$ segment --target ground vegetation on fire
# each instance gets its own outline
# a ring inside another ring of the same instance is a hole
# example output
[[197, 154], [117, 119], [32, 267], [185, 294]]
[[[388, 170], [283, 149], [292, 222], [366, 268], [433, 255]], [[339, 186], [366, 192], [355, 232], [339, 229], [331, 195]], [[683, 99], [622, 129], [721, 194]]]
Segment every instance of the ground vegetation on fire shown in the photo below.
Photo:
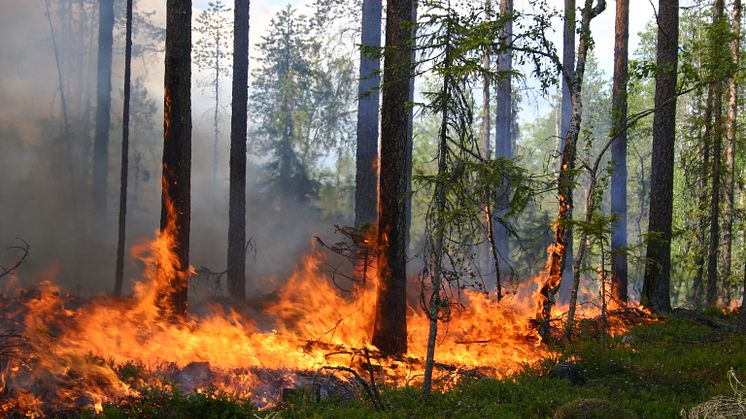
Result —
[[526, 418], [530, 417], [587, 418], [671, 418], [687, 414], [697, 406], [719, 396], [721, 401], [731, 399], [730, 409], [744, 409], [737, 402], [741, 389], [732, 377], [746, 377], [746, 337], [734, 333], [738, 313], [697, 312], [681, 310], [634, 327], [627, 333], [600, 343], [595, 320], [582, 321], [580, 337], [573, 342], [555, 345], [556, 355], [512, 377], [500, 380], [466, 376], [455, 387], [423, 399], [418, 388], [380, 388], [385, 407], [381, 412], [367, 397], [351, 397], [346, 393], [324, 395], [320, 400], [319, 394], [310, 390], [294, 392], [275, 408], [260, 411], [245, 401], [212, 393], [187, 395], [169, 390], [154, 390], [143, 392], [140, 398], [114, 406], [105, 406], [100, 416], [110, 418], [133, 417], [245, 417], [276, 418], [335, 417], [339, 418], [372, 417], [400, 418], [423, 417]]

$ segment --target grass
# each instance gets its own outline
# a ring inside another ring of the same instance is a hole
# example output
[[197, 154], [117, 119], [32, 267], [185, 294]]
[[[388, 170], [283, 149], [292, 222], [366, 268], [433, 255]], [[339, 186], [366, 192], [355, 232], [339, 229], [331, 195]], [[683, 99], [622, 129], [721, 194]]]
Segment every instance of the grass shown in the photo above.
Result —
[[[394, 418], [540, 418], [547, 417], [570, 418], [678, 418], [682, 409], [688, 409], [717, 395], [733, 395], [726, 375], [732, 367], [738, 377], [746, 378], [746, 337], [732, 333], [735, 317], [709, 313], [692, 315], [668, 315], [660, 322], [636, 327], [624, 337], [609, 339], [603, 347], [596, 338], [589, 336], [558, 349], [559, 356], [508, 380], [468, 380], [449, 391], [423, 399], [418, 388], [383, 389], [383, 396], [389, 408], [382, 412], [376, 411], [371, 403], [364, 400], [330, 399], [319, 401], [299, 395], [273, 410], [257, 413], [258, 417], [317, 418], [348, 418], [369, 417]], [[103, 417], [254, 417], [256, 410], [246, 402], [217, 395], [186, 395], [175, 393], [151, 392], [129, 406], [106, 406]], [[581, 385], [574, 385], [569, 380], [557, 378], [552, 372], [552, 366], [559, 362], [574, 362], [586, 381]]]

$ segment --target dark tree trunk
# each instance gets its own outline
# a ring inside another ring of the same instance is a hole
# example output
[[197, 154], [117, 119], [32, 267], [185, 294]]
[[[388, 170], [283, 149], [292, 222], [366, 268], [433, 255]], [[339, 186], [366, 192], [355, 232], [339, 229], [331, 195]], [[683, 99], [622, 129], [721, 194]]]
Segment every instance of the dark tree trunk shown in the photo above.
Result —
[[679, 19], [678, 0], [659, 0], [657, 51], [657, 68], [654, 105], [656, 110], [653, 122], [653, 136], [650, 205], [648, 233], [658, 237], [651, 237], [647, 244], [646, 265], [642, 294], [642, 304], [655, 311], [660, 312], [670, 311], [670, 259], [672, 227], [674, 150], [676, 109], [676, 94], [678, 55], [678, 23]]
[[118, 220], [118, 231], [117, 254], [115, 274], [115, 283], [113, 295], [119, 298], [122, 294], [124, 267], [124, 254], [126, 239], [126, 224], [127, 202], [129, 151], [129, 126], [131, 66], [132, 34], [132, 0], [127, 0], [126, 7], [126, 29], [125, 52], [124, 91], [123, 116], [122, 123], [122, 142], [121, 163], [120, 186], [120, 196]]
[[409, 127], [409, 114], [406, 104], [409, 98], [412, 73], [411, 30], [409, 26], [413, 21], [414, 0], [392, 0], [387, 3], [386, 36], [382, 93], [382, 112], [379, 199], [378, 242], [378, 259], [379, 281], [375, 321], [372, 342], [386, 355], [406, 353], [407, 348], [406, 295], [407, 183], [406, 179], [407, 165], [407, 134]]
[[611, 193], [611, 213], [618, 216], [612, 226], [611, 249], [611, 297], [618, 305], [625, 306], [627, 302], [628, 282], [627, 245], [627, 137], [626, 130], [627, 108], [628, 56], [629, 21], [629, 0], [616, 0], [615, 48], [614, 75], [612, 93], [612, 134], [611, 156], [612, 160]]
[[[404, 242], [408, 248], [410, 241], [410, 231], [412, 216], [412, 210], [411, 199], [412, 195], [413, 157], [414, 114], [414, 107], [408, 105], [408, 119], [407, 132], [406, 155], [406, 169], [405, 173], [406, 193], [406, 226], [405, 231], [406, 237]], [[416, 25], [413, 25], [411, 35], [411, 62], [416, 64]], [[413, 74], [409, 81], [409, 87], [408, 102], [410, 105], [414, 103], [415, 78]], [[412, 1], [412, 22], [417, 22], [417, 10], [418, 0]]]
[[100, 0], [99, 5], [98, 63], [97, 68], [97, 90], [96, 123], [94, 142], [94, 160], [92, 186], [92, 200], [94, 212], [100, 221], [106, 213], [108, 165], [108, 150], [110, 123], [111, 91], [111, 75], [114, 19], [113, 0]]
[[246, 286], [245, 282], [246, 268], [245, 245], [246, 241], [246, 153], [247, 131], [248, 77], [249, 53], [249, 16], [250, 0], [235, 0], [234, 7], [233, 73], [232, 92], [230, 163], [229, 221], [228, 234], [227, 282], [230, 296], [237, 301], [244, 301], [246, 292]]
[[177, 273], [171, 278], [165, 278], [170, 285], [164, 293], [161, 309], [168, 315], [182, 316], [186, 313], [188, 290], [190, 220], [191, 125], [191, 1], [177, 0], [167, 0], [164, 94], [164, 139], [162, 173], [161, 234], [173, 234], [173, 249], [178, 259]]
[[[722, 272], [726, 282], [726, 295], [730, 297], [730, 285], [728, 281], [732, 272], [732, 250], [733, 234], [735, 186], [736, 170], [735, 166], [736, 148], [736, 138], [738, 127], [738, 90], [737, 73], [733, 72], [729, 77], [728, 90], [729, 95], [728, 105], [727, 128], [726, 135], [727, 139], [726, 154], [726, 166], [724, 174], [725, 189], [723, 207], [723, 245], [721, 249], [722, 255]], [[732, 30], [733, 38], [731, 42], [731, 57], [735, 69], [739, 69], [740, 61], [741, 0], [734, 0], [732, 15]]]
[[[359, 98], [358, 103], [356, 168], [355, 211], [355, 226], [359, 227], [366, 223], [374, 224], [377, 220], [378, 182], [378, 164], [379, 110], [380, 60], [377, 56], [371, 56], [361, 47], [361, 56], [358, 91]], [[382, 4], [381, 0], [363, 0], [361, 40], [361, 46], [379, 48], [381, 45], [381, 32]]]
[[[706, 298], [708, 306], [713, 307], [718, 303], [718, 264], [720, 237], [720, 207], [722, 154], [723, 128], [722, 108], [723, 84], [721, 80], [710, 82], [713, 90], [713, 128], [712, 183], [710, 215], [710, 227], [708, 265], [708, 278]], [[724, 15], [724, 0], [716, 0], [714, 5], [713, 24], [719, 27]], [[713, 48], [720, 48], [721, 39], [713, 39]]]
[[[512, 32], [513, 28], [512, 19], [506, 23], [501, 34], [501, 52], [498, 57], [498, 65], [497, 69], [501, 76], [497, 82], [496, 95], [495, 158], [513, 158], [513, 112], [512, 78], [510, 74], [512, 70], [512, 53], [508, 47], [512, 41]], [[509, 233], [507, 228], [499, 222], [493, 222], [494, 230], [493, 234], [500, 265], [506, 267], [510, 265], [510, 252]], [[494, 214], [497, 218], [502, 218], [507, 214], [511, 191], [507, 179], [504, 179], [502, 187], [496, 191], [496, 202]], [[504, 16], [513, 14], [513, 0], [500, 0], [500, 14]], [[496, 278], [499, 288], [501, 288], [501, 278]], [[508, 272], [504, 268], [502, 272]]]
[[[564, 9], [563, 44], [563, 54], [562, 58], [563, 70], [565, 77], [562, 78], [562, 94], [560, 124], [560, 154], [564, 149], [568, 131], [570, 127], [573, 107], [571, 86], [567, 78], [574, 79], [575, 57], [576, 13], [576, 0], [565, 0]], [[561, 301], [565, 302], [569, 301], [572, 287], [573, 253], [573, 228], [569, 224], [565, 229], [564, 247], [565, 253], [562, 282], [560, 286], [559, 295]], [[573, 193], [571, 190], [566, 198], [569, 205], [567, 219], [572, 220]], [[574, 169], [574, 160], [569, 168]]]

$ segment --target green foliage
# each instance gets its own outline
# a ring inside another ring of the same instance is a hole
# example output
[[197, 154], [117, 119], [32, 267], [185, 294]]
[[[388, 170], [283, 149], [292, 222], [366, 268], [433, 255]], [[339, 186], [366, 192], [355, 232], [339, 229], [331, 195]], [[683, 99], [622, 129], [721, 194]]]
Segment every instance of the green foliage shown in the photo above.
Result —
[[285, 200], [285, 204], [313, 202], [317, 197], [321, 180], [313, 174], [323, 169], [323, 160], [336, 151], [338, 161], [345, 155], [344, 147], [349, 147], [352, 124], [348, 110], [354, 99], [354, 71], [350, 61], [341, 58], [330, 49], [325, 49], [323, 42], [325, 31], [313, 24], [320, 19], [310, 19], [289, 6], [271, 20], [269, 32], [259, 44], [261, 65], [254, 70], [250, 104], [253, 121], [252, 146], [255, 153], [269, 156], [265, 164], [264, 184], [283, 193], [275, 194], [276, 200]]
[[180, 392], [160, 389], [145, 389], [136, 401], [119, 405], [106, 405], [99, 417], [114, 419], [127, 418], [196, 418], [251, 418], [257, 411], [256, 407], [248, 401], [210, 391], [198, 394], [185, 394]]

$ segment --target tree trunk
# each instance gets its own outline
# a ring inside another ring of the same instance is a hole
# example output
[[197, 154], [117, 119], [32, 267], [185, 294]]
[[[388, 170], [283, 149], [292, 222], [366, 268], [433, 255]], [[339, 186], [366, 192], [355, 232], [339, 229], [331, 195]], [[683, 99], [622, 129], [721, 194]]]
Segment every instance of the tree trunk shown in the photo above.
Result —
[[[563, 41], [563, 49], [562, 64], [564, 76], [562, 80], [562, 91], [559, 141], [561, 154], [564, 150], [573, 111], [572, 94], [572, 88], [570, 80], [574, 79], [575, 55], [576, 15], [576, 0], [565, 0], [564, 10]], [[565, 255], [562, 280], [560, 284], [559, 296], [561, 301], [567, 302], [570, 298], [573, 263], [573, 231], [572, 226], [568, 224], [565, 228], [564, 249]], [[566, 199], [569, 206], [567, 220], [572, 220], [573, 194], [571, 190]], [[574, 160], [569, 168], [574, 170]]]
[[[498, 71], [501, 76], [497, 82], [496, 97], [495, 158], [513, 159], [513, 135], [512, 131], [513, 119], [512, 107], [513, 103], [512, 90], [512, 78], [510, 74], [512, 70], [512, 52], [508, 47], [512, 41], [512, 20], [508, 20], [501, 34], [501, 52], [498, 57]], [[507, 228], [499, 222], [493, 222], [494, 232], [494, 237], [500, 264], [505, 267], [510, 265], [510, 252], [509, 233]], [[510, 200], [510, 192], [508, 180], [504, 179], [503, 186], [496, 191], [496, 204], [493, 213], [496, 218], [501, 219], [507, 214]], [[500, 7], [500, 14], [504, 16], [513, 14], [513, 0], [501, 0]], [[501, 278], [495, 279], [499, 285]]]
[[[713, 128], [712, 183], [710, 217], [710, 229], [708, 263], [708, 278], [706, 298], [708, 306], [713, 307], [718, 303], [718, 265], [720, 234], [720, 206], [722, 153], [723, 131], [722, 105], [723, 85], [721, 79], [710, 82], [713, 89]], [[713, 24], [718, 28], [724, 16], [724, 0], [716, 0], [713, 17]], [[712, 39], [713, 48], [719, 48], [720, 39]]]
[[216, 59], [214, 71], [215, 71], [215, 82], [214, 86], [215, 100], [215, 106], [213, 114], [213, 142], [212, 165], [212, 184], [214, 188], [217, 184], [218, 162], [219, 121], [220, 93], [220, 85], [219, 81], [221, 68], [220, 65], [220, 31], [218, 31], [216, 42]]
[[539, 293], [536, 323], [538, 324], [540, 336], [545, 339], [549, 337], [550, 329], [551, 310], [554, 303], [555, 296], [563, 281], [567, 255], [567, 229], [571, 222], [572, 204], [571, 196], [573, 192], [573, 171], [576, 155], [576, 146], [581, 126], [583, 105], [581, 98], [582, 87], [588, 51], [592, 42], [590, 27], [591, 20], [605, 10], [606, 4], [605, 0], [598, 0], [595, 7], [592, 0], [586, 0], [582, 10], [581, 23], [581, 34], [578, 50], [578, 57], [576, 67], [570, 80], [572, 109], [572, 118], [564, 141], [557, 189], [558, 193], [558, 212], [554, 228], [554, 242], [548, 250], [548, 258], [546, 267], [547, 277], [540, 289]]
[[[482, 65], [484, 72], [482, 90], [482, 111], [480, 152], [484, 159], [491, 159], [491, 94], [492, 80], [489, 74], [492, 68], [491, 51], [487, 51], [484, 56]], [[479, 249], [479, 259], [480, 269], [488, 270], [490, 265], [490, 259], [497, 255], [497, 250], [495, 246], [492, 210], [492, 196], [486, 197], [484, 209], [487, 224], [487, 229], [486, 233], [487, 243]], [[496, 259], [492, 261], [497, 268], [495, 273], [497, 294], [498, 300], [501, 299], [501, 291], [499, 283], [499, 260]], [[492, 10], [492, 4], [491, 0], [485, 0], [485, 12], [488, 19], [493, 19]]]
[[[377, 217], [377, 210], [378, 192], [377, 188], [378, 174], [379, 105], [380, 97], [379, 91], [380, 79], [380, 60], [377, 55], [373, 56], [366, 53], [365, 49], [361, 48], [358, 93], [357, 145], [356, 158], [355, 220], [355, 226], [359, 227], [367, 223], [375, 224]], [[379, 48], [381, 44], [382, 0], [363, 0], [362, 13], [361, 47]]]
[[121, 298], [123, 285], [124, 263], [124, 254], [126, 239], [126, 224], [128, 177], [129, 151], [129, 130], [131, 66], [132, 34], [132, 16], [133, 0], [127, 0], [126, 7], [126, 24], [124, 90], [122, 128], [122, 141], [119, 208], [118, 221], [118, 231], [117, 254], [115, 273], [115, 283], [113, 295]]
[[657, 69], [654, 105], [656, 110], [653, 122], [653, 145], [649, 221], [648, 233], [658, 236], [649, 238], [647, 246], [647, 259], [642, 294], [642, 304], [657, 312], [670, 311], [670, 258], [672, 229], [674, 148], [675, 134], [677, 69], [678, 61], [678, 0], [659, 0], [657, 48]]
[[611, 155], [612, 161], [611, 190], [611, 213], [618, 216], [612, 226], [611, 249], [611, 297], [615, 304], [626, 307], [628, 290], [627, 237], [627, 137], [626, 130], [627, 108], [629, 13], [629, 0], [616, 0], [615, 48], [614, 75], [612, 93], [612, 135]]
[[108, 152], [110, 122], [111, 92], [111, 75], [114, 19], [113, 0], [100, 0], [99, 5], [98, 63], [97, 68], [97, 90], [96, 123], [94, 142], [94, 161], [92, 187], [92, 198], [94, 213], [101, 221], [105, 215], [107, 199]]
[[168, 285], [160, 302], [162, 311], [168, 316], [182, 316], [186, 313], [188, 291], [190, 219], [191, 127], [191, 1], [177, 0], [167, 0], [164, 94], [164, 141], [162, 165], [162, 189], [160, 233], [172, 235], [173, 250], [178, 260], [175, 274], [169, 278], [164, 278]]
[[386, 32], [382, 95], [382, 111], [379, 200], [378, 241], [378, 275], [379, 279], [375, 321], [372, 342], [384, 355], [403, 354], [407, 349], [406, 297], [407, 183], [406, 179], [409, 114], [406, 104], [409, 97], [412, 72], [411, 30], [408, 25], [413, 23], [414, 0], [392, 0], [387, 3]]
[[[449, 106], [451, 99], [451, 77], [445, 73], [443, 80], [443, 94], [442, 111], [438, 150], [438, 181], [435, 186], [434, 199], [436, 224], [433, 230], [436, 236], [433, 251], [432, 293], [430, 297], [429, 324], [429, 329], [423, 385], [423, 395], [429, 395], [431, 391], [438, 320], [441, 302], [440, 291], [442, 284], [444, 245], [446, 201], [446, 186], [443, 181], [446, 175], [447, 165], [449, 114]], [[445, 45], [445, 68], [449, 69], [452, 64], [452, 49], [450, 45]], [[451, 27], [447, 23], [446, 38], [450, 43]]]
[[[738, 96], [737, 71], [733, 71], [729, 78], [728, 91], [729, 95], [728, 100], [727, 133], [726, 131], [727, 144], [725, 156], [726, 160], [726, 166], [724, 176], [725, 189], [723, 211], [723, 245], [721, 249], [722, 253], [722, 271], [726, 285], [726, 295], [730, 295], [730, 288], [729, 279], [732, 272], [732, 250], [733, 234], [735, 186], [736, 170], [735, 166], [736, 146], [736, 138], [738, 126]], [[731, 57], [735, 69], [739, 69], [740, 59], [741, 0], [733, 0], [732, 24]]]
[[246, 256], [245, 252], [246, 236], [246, 159], [249, 48], [249, 32], [250, 0], [235, 0], [234, 5], [233, 73], [232, 88], [231, 136], [229, 169], [230, 173], [227, 278], [229, 293], [232, 298], [238, 301], [244, 301], [246, 292]]
[[[408, 109], [407, 141], [406, 146], [406, 158], [405, 162], [406, 168], [405, 172], [406, 194], [406, 210], [405, 245], [407, 249], [410, 242], [410, 231], [412, 216], [412, 206], [411, 202], [413, 187], [412, 189], [413, 169], [413, 145], [414, 123], [414, 99], [415, 81], [414, 70], [409, 80]], [[411, 28], [411, 61], [413, 68], [416, 64], [416, 51], [417, 31], [416, 24]], [[417, 22], [417, 10], [418, 0], [412, 0], [412, 22]]]

